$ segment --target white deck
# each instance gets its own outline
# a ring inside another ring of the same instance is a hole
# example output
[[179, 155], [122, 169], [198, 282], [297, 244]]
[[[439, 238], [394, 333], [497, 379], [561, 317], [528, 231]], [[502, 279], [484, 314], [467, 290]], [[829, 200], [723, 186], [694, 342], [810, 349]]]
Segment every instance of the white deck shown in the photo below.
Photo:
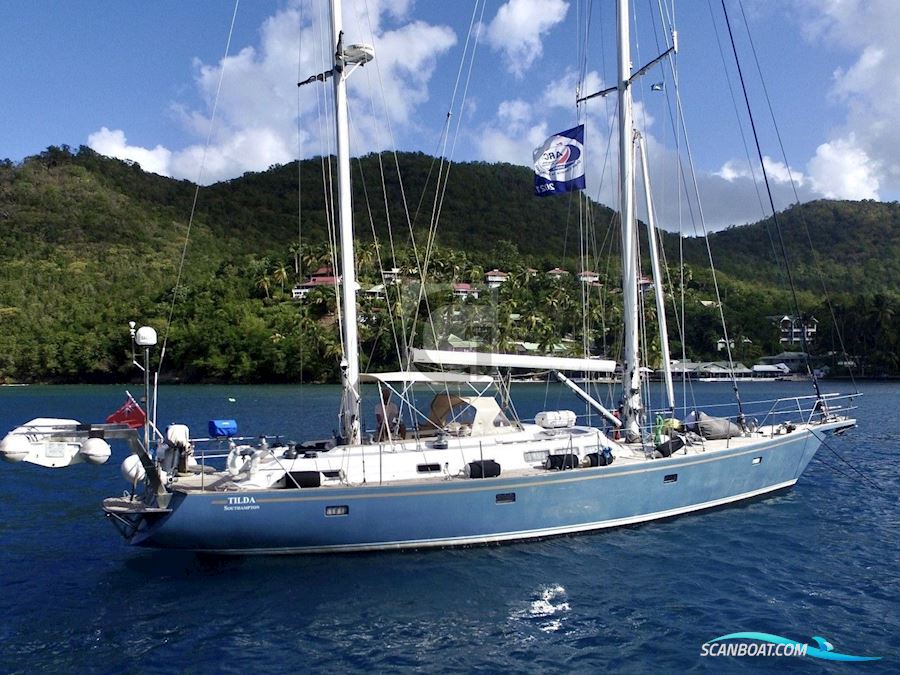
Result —
[[[617, 442], [608, 438], [601, 429], [580, 426], [551, 433], [534, 425], [525, 425], [522, 430], [495, 437], [449, 437], [446, 449], [433, 448], [435, 436], [388, 443], [336, 447], [327, 451], [319, 451], [315, 457], [284, 458], [281, 454], [286, 448], [273, 448], [260, 457], [255, 470], [250, 470], [248, 460], [245, 470], [235, 476], [226, 471], [202, 472], [198, 466], [193, 474], [175, 477], [172, 487], [181, 491], [245, 491], [296, 487], [287, 476], [288, 472], [322, 472], [320, 488], [342, 488], [358, 486], [431, 484], [451, 480], [465, 480], [464, 468], [470, 462], [490, 459], [500, 463], [502, 477], [530, 477], [551, 472], [542, 465], [548, 454], [574, 454], [580, 458], [608, 447], [616, 458], [612, 466], [648, 467], [663, 458], [653, 456], [652, 447]], [[749, 435], [720, 440], [705, 440], [677, 451], [672, 458], [708, 455], [731, 449], [765, 448], [780, 440], [812, 430], [816, 434], [852, 424], [852, 420], [841, 419], [822, 423], [798, 425], [790, 433], [777, 426], [766, 426]], [[440, 470], [423, 473], [420, 468], [426, 465], [438, 465]]]

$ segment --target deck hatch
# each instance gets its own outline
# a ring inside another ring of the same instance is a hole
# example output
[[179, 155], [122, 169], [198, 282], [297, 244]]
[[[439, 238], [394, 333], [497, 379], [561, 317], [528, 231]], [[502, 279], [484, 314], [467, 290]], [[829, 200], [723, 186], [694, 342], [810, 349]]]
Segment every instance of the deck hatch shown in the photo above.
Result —
[[674, 474], [668, 474], [664, 476], [664, 483], [672, 483], [677, 482], [678, 478], [678, 474]]

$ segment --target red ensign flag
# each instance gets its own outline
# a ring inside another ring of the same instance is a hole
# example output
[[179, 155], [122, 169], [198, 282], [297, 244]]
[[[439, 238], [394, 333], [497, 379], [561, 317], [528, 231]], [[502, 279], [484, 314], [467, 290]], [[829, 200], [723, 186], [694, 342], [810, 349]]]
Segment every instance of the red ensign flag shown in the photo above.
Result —
[[125, 424], [134, 430], [145, 425], [146, 416], [143, 410], [129, 393], [126, 402], [118, 409], [106, 418], [106, 423], [111, 424]]

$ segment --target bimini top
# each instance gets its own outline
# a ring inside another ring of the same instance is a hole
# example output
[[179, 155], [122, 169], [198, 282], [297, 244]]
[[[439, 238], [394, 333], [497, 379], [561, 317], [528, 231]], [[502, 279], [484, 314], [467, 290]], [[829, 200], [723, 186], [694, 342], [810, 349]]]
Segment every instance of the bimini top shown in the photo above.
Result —
[[457, 383], [488, 384], [493, 382], [494, 378], [488, 375], [446, 372], [397, 371], [399, 372], [373, 373], [360, 374], [360, 381], [365, 382], [392, 383], [400, 382], [413, 384], [422, 383]]
[[613, 360], [512, 354], [481, 352], [461, 352], [442, 350], [413, 349], [413, 362], [461, 366], [498, 367], [556, 370], [578, 372], [594, 372], [611, 373], [615, 371], [616, 364]]

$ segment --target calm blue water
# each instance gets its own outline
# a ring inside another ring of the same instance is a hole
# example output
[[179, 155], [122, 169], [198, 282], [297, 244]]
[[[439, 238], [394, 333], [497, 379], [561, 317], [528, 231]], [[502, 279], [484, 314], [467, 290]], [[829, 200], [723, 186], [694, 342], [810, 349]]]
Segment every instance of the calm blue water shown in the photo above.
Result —
[[[126, 548], [99, 511], [100, 500], [124, 489], [116, 457], [102, 467], [80, 466], [54, 471], [28, 465], [0, 465], [0, 672], [167, 672], [460, 670], [507, 671], [731, 671], [772, 669], [898, 671], [900, 628], [900, 527], [897, 484], [900, 385], [863, 383], [858, 429], [830, 444], [883, 487], [881, 491], [813, 461], [794, 491], [767, 500], [648, 525], [583, 536], [479, 549], [315, 557], [218, 558]], [[298, 438], [330, 432], [338, 393], [331, 387], [191, 387], [164, 388], [159, 420], [185, 422], [200, 436], [209, 418], [235, 416], [246, 434], [279, 431]], [[0, 434], [33, 417], [48, 414], [98, 422], [125, 400], [120, 387], [0, 387]], [[811, 659], [701, 658], [701, 643], [737, 630], [769, 632], [808, 642], [813, 634], [827, 637], [839, 652], [886, 657], [879, 663], [832, 665]], [[557, 387], [520, 385], [520, 414], [575, 403]], [[793, 383], [746, 384], [743, 398], [808, 394], [809, 385]], [[727, 385], [701, 384], [693, 392], [700, 402], [728, 391]], [[830, 464], [850, 471], [824, 448], [818, 455]]]

